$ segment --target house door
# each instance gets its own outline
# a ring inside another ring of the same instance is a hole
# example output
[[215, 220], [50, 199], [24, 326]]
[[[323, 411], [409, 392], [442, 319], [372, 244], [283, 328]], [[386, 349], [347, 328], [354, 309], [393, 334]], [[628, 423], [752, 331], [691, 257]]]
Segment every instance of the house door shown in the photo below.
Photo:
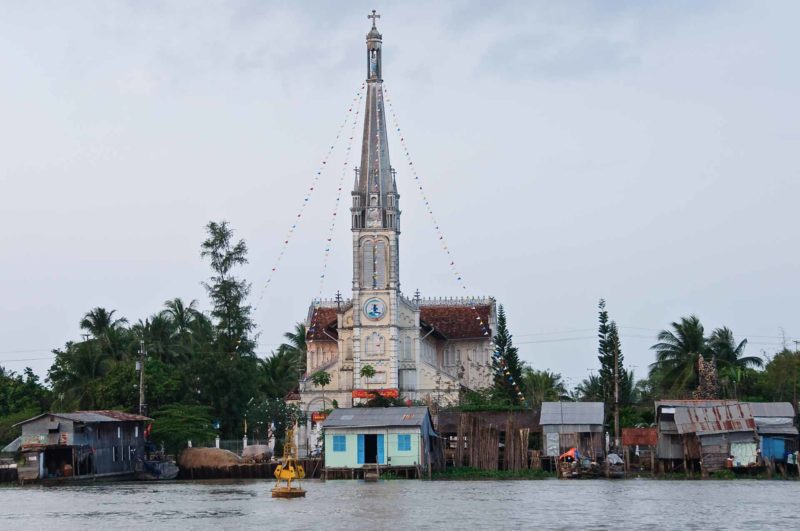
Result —
[[364, 463], [371, 464], [378, 463], [378, 443], [377, 438], [379, 437], [375, 434], [368, 434], [364, 436]]

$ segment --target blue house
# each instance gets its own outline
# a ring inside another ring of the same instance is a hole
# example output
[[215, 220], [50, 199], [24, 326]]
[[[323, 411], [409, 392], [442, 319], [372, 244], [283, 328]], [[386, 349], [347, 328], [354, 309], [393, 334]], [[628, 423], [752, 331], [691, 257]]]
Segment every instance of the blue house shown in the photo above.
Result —
[[420, 477], [425, 469], [437, 467], [440, 461], [441, 447], [433, 427], [428, 407], [401, 407], [373, 408], [363, 407], [358, 408], [334, 409], [322, 424], [324, 440], [326, 477], [362, 477], [364, 468], [385, 470], [394, 469], [403, 475]]
[[787, 454], [797, 450], [798, 429], [794, 425], [795, 412], [792, 404], [787, 402], [779, 402], [777, 403], [749, 403], [755, 421], [757, 433], [760, 439], [761, 456], [765, 459], [770, 459], [774, 462], [785, 462]]

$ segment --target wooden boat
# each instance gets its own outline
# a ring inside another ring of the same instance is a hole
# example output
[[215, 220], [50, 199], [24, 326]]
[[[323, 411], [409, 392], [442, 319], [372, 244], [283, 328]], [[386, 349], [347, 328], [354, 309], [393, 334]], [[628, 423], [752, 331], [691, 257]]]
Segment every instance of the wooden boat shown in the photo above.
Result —
[[137, 480], [151, 481], [160, 480], [171, 480], [176, 478], [179, 472], [179, 468], [175, 462], [171, 459], [155, 460], [138, 459], [134, 465], [135, 476]]

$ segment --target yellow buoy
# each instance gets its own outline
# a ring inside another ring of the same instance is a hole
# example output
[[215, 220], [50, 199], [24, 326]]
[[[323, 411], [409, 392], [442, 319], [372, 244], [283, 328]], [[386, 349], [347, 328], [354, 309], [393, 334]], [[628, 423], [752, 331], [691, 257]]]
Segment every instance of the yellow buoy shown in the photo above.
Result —
[[282, 461], [275, 469], [274, 474], [277, 480], [272, 492], [272, 498], [296, 498], [305, 496], [305, 491], [300, 486], [299, 480], [305, 478], [305, 472], [302, 466], [297, 463], [296, 454], [296, 446], [294, 443], [294, 429], [291, 428], [287, 430]]

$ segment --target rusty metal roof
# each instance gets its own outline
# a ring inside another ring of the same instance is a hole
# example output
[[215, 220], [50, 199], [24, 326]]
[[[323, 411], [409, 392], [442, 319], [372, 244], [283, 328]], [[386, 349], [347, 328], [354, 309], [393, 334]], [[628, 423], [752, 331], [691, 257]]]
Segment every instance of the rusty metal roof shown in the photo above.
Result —
[[708, 407], [677, 407], [675, 413], [675, 422], [679, 434], [694, 433], [698, 435], [704, 435], [718, 433], [748, 431], [754, 431], [756, 426], [749, 404], [734, 403]]
[[153, 420], [149, 417], [113, 410], [96, 410], [92, 411], [80, 411], [69, 413], [44, 413], [13, 425], [18, 426], [46, 416], [50, 416], [70, 420], [76, 422], [91, 423], [112, 422], [148, 421]]
[[647, 428], [622, 428], [622, 442], [623, 446], [656, 446], [658, 442], [658, 429], [655, 427], [651, 427]]

